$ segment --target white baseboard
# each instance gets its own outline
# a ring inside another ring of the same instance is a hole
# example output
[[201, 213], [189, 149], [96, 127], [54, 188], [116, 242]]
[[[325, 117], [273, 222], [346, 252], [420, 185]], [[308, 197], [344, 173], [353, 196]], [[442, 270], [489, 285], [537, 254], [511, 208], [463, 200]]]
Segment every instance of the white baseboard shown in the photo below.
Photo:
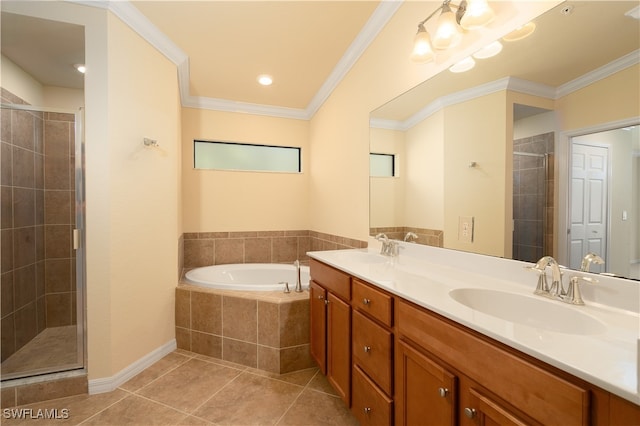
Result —
[[177, 348], [176, 339], [172, 340], [144, 356], [120, 371], [112, 377], [94, 379], [88, 381], [88, 388], [89, 394], [96, 394], [109, 392], [114, 390], [119, 386], [127, 381], [154, 363], [173, 351]]

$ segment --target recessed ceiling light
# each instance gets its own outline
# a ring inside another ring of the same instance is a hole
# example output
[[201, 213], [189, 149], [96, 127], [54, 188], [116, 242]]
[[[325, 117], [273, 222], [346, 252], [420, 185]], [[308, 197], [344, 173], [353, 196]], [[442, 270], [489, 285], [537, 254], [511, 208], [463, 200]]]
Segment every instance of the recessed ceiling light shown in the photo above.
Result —
[[74, 64], [74, 68], [79, 72], [84, 74], [86, 71], [86, 66], [83, 64]]
[[260, 84], [264, 86], [268, 86], [272, 84], [273, 82], [273, 80], [271, 76], [264, 74], [258, 76], [257, 80], [259, 83]]
[[449, 68], [450, 71], [456, 73], [460, 73], [465, 72], [471, 69], [475, 66], [475, 62], [472, 57], [468, 57], [464, 59], [455, 64]]
[[503, 47], [499, 41], [494, 41], [477, 52], [473, 54], [473, 57], [477, 59], [484, 59], [492, 57], [500, 53]]
[[534, 22], [530, 22], [516, 29], [503, 37], [503, 40], [508, 42], [520, 40], [530, 35], [535, 31], [536, 25]]

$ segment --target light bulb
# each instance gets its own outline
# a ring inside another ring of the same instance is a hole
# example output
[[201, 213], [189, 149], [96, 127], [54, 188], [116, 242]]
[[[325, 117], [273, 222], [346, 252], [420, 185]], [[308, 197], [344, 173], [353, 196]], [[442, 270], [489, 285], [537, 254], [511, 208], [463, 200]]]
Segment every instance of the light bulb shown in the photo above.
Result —
[[414, 39], [414, 47], [411, 56], [411, 60], [415, 62], [421, 63], [425, 63], [430, 61], [434, 59], [434, 53], [432, 49], [430, 37], [428, 33], [422, 24], [420, 24], [416, 35]]
[[459, 24], [466, 30], [473, 30], [485, 26], [495, 18], [495, 14], [491, 7], [488, 4], [486, 0], [468, 0], [467, 6], [464, 14]]
[[462, 37], [462, 33], [456, 21], [456, 16], [448, 5], [443, 5], [441, 16], [438, 17], [436, 29], [433, 40], [433, 47], [436, 49], [445, 49], [457, 46], [460, 42]]

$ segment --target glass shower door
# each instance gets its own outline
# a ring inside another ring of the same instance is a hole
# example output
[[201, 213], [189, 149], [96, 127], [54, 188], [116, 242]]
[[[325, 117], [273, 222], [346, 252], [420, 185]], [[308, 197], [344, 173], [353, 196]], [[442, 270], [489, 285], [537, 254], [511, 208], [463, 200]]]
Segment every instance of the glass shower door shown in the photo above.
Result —
[[84, 317], [84, 250], [78, 231], [83, 228], [82, 114], [20, 105], [2, 104], [2, 150], [1, 173], [2, 209], [1, 272], [2, 276], [1, 313], [1, 357], [0, 372], [2, 381], [49, 373], [81, 369], [85, 366]]

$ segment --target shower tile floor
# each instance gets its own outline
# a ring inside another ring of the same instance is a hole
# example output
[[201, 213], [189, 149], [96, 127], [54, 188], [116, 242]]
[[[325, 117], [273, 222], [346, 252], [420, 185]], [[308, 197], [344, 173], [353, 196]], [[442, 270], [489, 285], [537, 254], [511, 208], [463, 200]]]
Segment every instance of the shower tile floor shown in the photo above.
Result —
[[3, 378], [7, 375], [27, 371], [31, 371], [69, 365], [77, 364], [78, 353], [77, 352], [77, 328], [74, 324], [70, 326], [66, 326], [46, 328], [35, 337], [28, 343], [4, 361], [0, 366], [0, 370]]
[[177, 349], [111, 392], [94, 395], [81, 395], [17, 407], [28, 409], [35, 415], [39, 409], [56, 410], [59, 415], [68, 411], [68, 419], [50, 420], [2, 419], [2, 425], [47, 424], [124, 425], [357, 425], [358, 423], [317, 368], [309, 369], [281, 375], [262, 371]]

